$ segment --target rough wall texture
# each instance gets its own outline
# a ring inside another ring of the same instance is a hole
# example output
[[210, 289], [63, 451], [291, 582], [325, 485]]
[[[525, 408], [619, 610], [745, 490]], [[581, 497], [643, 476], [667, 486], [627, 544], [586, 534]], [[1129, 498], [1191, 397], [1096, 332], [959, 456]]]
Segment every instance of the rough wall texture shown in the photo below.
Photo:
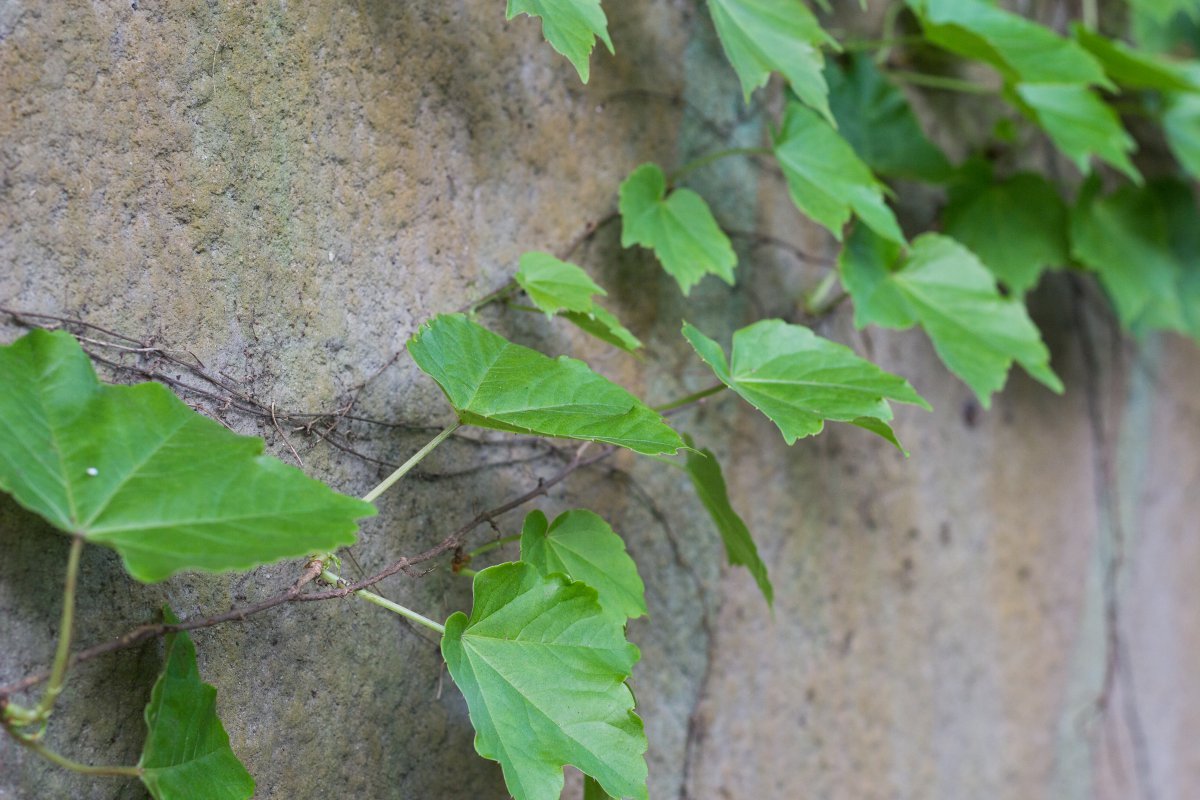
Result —
[[[1198, 503], [1200, 371], [1195, 347], [1167, 338], [1133, 349], [1117, 339], [1080, 284], [1053, 278], [1036, 299], [1067, 394], [1057, 399], [1018, 374], [990, 411], [981, 413], [918, 334], [856, 334], [844, 312], [823, 322], [823, 330], [912, 379], [938, 411], [900, 412], [899, 432], [915, 455], [908, 461], [860, 431], [833, 430], [788, 449], [765, 420], [726, 397], [680, 419], [719, 454], [775, 579], [778, 607], [770, 615], [745, 572], [722, 570], [719, 542], [679, 473], [624, 456], [575, 476], [539, 504], [551, 512], [584, 504], [604, 514], [626, 537], [647, 578], [651, 618], [630, 628], [643, 653], [635, 684], [650, 737], [653, 798], [1186, 798], [1200, 793], [1200, 610]], [[421, 319], [465, 303], [504, 283], [524, 249], [559, 249], [612, 209], [618, 180], [645, 159], [671, 165], [731, 143], [758, 143], [762, 116], [745, 108], [704, 17], [686, 0], [607, 2], [618, 56], [598, 56], [586, 88], [525, 19], [504, 25], [499, 4], [460, 0], [54, 3], [0, 1], [0, 305], [71, 316], [182, 351], [238, 392], [289, 411], [337, 409], [363, 384], [354, 412], [401, 427], [342, 420], [338, 439], [375, 460], [401, 461], [450, 418], [438, 391], [397, 353]], [[196, 635], [204, 677], [219, 687], [221, 713], [264, 798], [502, 798], [498, 769], [475, 756], [464, 703], [442, 673], [435, 642], [398, 620], [346, 602], [283, 610]], [[681, 313], [722, 336], [749, 319], [791, 313], [797, 291], [823, 273], [821, 265], [739, 235], [743, 265], [735, 290], [708, 281], [687, 301], [644, 255], [621, 251], [610, 225], [577, 252], [652, 354], [644, 365], [534, 317], [489, 310], [487, 324], [550, 352], [573, 352], [655, 402], [708, 382], [676, 332]], [[365, 569], [422, 549], [479, 511], [531, 487], [563, 462], [540, 444], [475, 434], [450, 440], [382, 504], [353, 553]], [[0, 683], [20, 678], [49, 662], [66, 541], [0, 499]], [[81, 667], [66, 692], [49, 741], [82, 761], [132, 762], [159, 647], [153, 643]], [[148, 588], [131, 583], [109, 552], [91, 547], [84, 562], [79, 642], [96, 643], [151, 615], [164, 600], [185, 615], [214, 611], [286, 586], [294, 564], [231, 578], [192, 576]], [[812, 254], [828, 255], [828, 237], [797, 219], [772, 171], [729, 160], [696, 177], [729, 229], [769, 232]], [[142, 798], [136, 785], [74, 778], [0, 741], [0, 798]], [[353, 494], [369, 488], [386, 468], [291, 430], [306, 470]], [[440, 617], [469, 604], [468, 583], [442, 571], [386, 584], [386, 593]], [[293, 457], [271, 420], [188, 396], [238, 430], [262, 434], [281, 458]], [[0, 314], [0, 338], [8, 342], [23, 329]]]

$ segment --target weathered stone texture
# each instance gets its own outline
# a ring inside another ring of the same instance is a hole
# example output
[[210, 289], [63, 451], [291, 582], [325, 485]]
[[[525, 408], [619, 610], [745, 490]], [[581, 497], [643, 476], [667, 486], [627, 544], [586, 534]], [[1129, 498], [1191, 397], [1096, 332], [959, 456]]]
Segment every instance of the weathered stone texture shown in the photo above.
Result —
[[[551, 512], [586, 504], [624, 533], [647, 579], [651, 618], [630, 625], [643, 654], [635, 685], [650, 737], [652, 798], [1055, 798], [1186, 798], [1200, 793], [1200, 690], [1199, 508], [1200, 375], [1194, 346], [1168, 338], [1133, 347], [1116, 339], [1079, 281], [1052, 278], [1036, 303], [1068, 394], [1058, 399], [1019, 374], [986, 413], [939, 364], [921, 334], [856, 333], [844, 308], [821, 329], [910, 378], [937, 411], [899, 410], [898, 432], [914, 454], [908, 460], [861, 431], [835, 428], [788, 449], [768, 422], [727, 396], [676, 418], [719, 454], [771, 570], [779, 599], [771, 614], [744, 571], [723, 569], [720, 543], [679, 472], [624, 455], [576, 475], [537, 504]], [[355, 412], [404, 426], [343, 423], [361, 453], [399, 462], [450, 418], [440, 394], [404, 357], [387, 366], [420, 321], [502, 286], [525, 249], [559, 249], [613, 209], [618, 181], [643, 160], [671, 166], [720, 147], [759, 143], [764, 118], [745, 105], [708, 24], [691, 1], [606, 1], [618, 55], [597, 55], [586, 88], [526, 18], [504, 24], [500, 3], [462, 0], [276, 0], [95, 3], [0, 1], [0, 305], [73, 317], [188, 352], [238, 390], [289, 411], [334, 409], [367, 379]], [[428, 635], [349, 601], [290, 608], [196, 635], [204, 677], [219, 688], [221, 713], [264, 798], [502, 798], [498, 769], [475, 756], [465, 710]], [[730, 230], [768, 232], [815, 256], [811, 261], [739, 234], [740, 285], [701, 284], [687, 301], [643, 253], [622, 251], [610, 224], [576, 253], [651, 353], [643, 364], [530, 315], [488, 309], [487, 324], [549, 352], [573, 352], [656, 403], [711, 381], [677, 333], [682, 314], [720, 337], [754, 318], [791, 315], [799, 291], [825, 272], [832, 242], [793, 212], [775, 171], [732, 159], [694, 176]], [[551, 476], [562, 463], [541, 444], [474, 434], [450, 440], [382, 503], [354, 555], [366, 569], [431, 545], [463, 521]], [[0, 500], [0, 683], [17, 679], [49, 662], [66, 541], [6, 500]], [[81, 667], [64, 696], [49, 741], [82, 761], [131, 762], [141, 744], [141, 711], [160, 657], [155, 643]], [[166, 600], [187, 617], [286, 587], [296, 567], [283, 564], [238, 577], [188, 576], [147, 588], [129, 582], [112, 553], [91, 547], [83, 565], [79, 642], [97, 643], [148, 617]], [[0, 739], [0, 798], [140, 798], [137, 786], [66, 775]], [[291, 431], [309, 472], [352, 494], [366, 491], [385, 469]], [[394, 578], [384, 591], [439, 618], [469, 604], [469, 584], [440, 569], [418, 580]], [[270, 421], [189, 397], [239, 430], [266, 436], [276, 455], [293, 457]], [[1112, 653], [1118, 664], [1104, 715], [1094, 714]], [[22, 327], [0, 314], [0, 340], [12, 340]]]

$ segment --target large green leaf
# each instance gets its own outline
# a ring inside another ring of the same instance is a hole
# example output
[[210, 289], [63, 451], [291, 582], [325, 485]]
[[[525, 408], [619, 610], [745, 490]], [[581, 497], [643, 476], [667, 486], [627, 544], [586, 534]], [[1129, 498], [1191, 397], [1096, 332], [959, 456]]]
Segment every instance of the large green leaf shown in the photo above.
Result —
[[622, 219], [621, 245], [627, 248], [637, 244], [653, 249], [664, 269], [676, 279], [685, 295], [706, 275], [715, 274], [728, 284], [734, 283], [733, 271], [738, 261], [728, 238], [720, 228], [707, 204], [700, 195], [686, 188], [677, 189], [666, 195], [666, 176], [657, 165], [647, 163], [636, 168], [621, 185], [619, 191], [619, 209]]
[[887, 80], [867, 54], [857, 53], [848, 57], [845, 69], [833, 62], [826, 69], [825, 74], [829, 84], [829, 102], [840, 133], [851, 145], [860, 158], [876, 173], [888, 177], [940, 182], [950, 177], [951, 167], [944, 154], [924, 134], [903, 92]]
[[[1193, 178], [1200, 179], [1200, 94], [1176, 92], [1168, 95], [1165, 111], [1162, 122], [1168, 144], [1179, 163]], [[1190, 80], [1200, 85], [1200, 63], [1194, 63], [1186, 70]]]
[[1087, 183], [1072, 216], [1072, 246], [1075, 257], [1097, 273], [1124, 324], [1138, 334], [1151, 329], [1176, 330], [1200, 339], [1200, 219], [1191, 187], [1178, 181], [1162, 180], [1140, 187], [1126, 186], [1105, 197], [1097, 197], [1096, 182]]
[[130, 574], [142, 581], [157, 581], [184, 570], [242, 570], [279, 559], [329, 551], [354, 541], [355, 520], [374, 514], [373, 506], [337, 493], [264, 453], [261, 439], [235, 435], [213, 420], [198, 415], [162, 385], [112, 386], [99, 383], [86, 355], [69, 334], [34, 331], [0, 351], [0, 488], [61, 530], [116, 549]]
[[845, 287], [854, 300], [856, 325], [875, 324], [892, 329], [905, 329], [920, 323], [946, 366], [973, 390], [985, 408], [990, 405], [990, 395], [1002, 387], [1014, 360], [1033, 377], [1056, 392], [1062, 392], [1062, 383], [1049, 367], [1049, 354], [1021, 299], [1000, 296], [993, 277], [974, 254], [949, 237], [928, 233], [915, 240], [908, 252], [859, 228], [842, 252], [839, 263]]
[[731, 505], [725, 481], [718, 461], [710, 450], [704, 449], [697, 452], [688, 451], [686, 468], [694, 489], [716, 526], [725, 546], [727, 557], [731, 564], [745, 566], [750, 572], [769, 605], [773, 605], [773, 588], [768, 575], [766, 564], [762, 561], [748, 527]]
[[580, 361], [566, 357], [555, 359], [507, 341], [460, 314], [440, 315], [422, 327], [408, 342], [408, 349], [417, 365], [439, 384], [464, 424], [512, 432], [610, 443], [648, 454], [673, 453], [683, 444], [678, 435], [656, 414], [630, 393], [597, 374]]
[[[737, 331], [733, 337], [732, 354], [728, 362], [721, 347], [690, 324], [684, 323], [683, 334], [720, 380], [777, 424], [787, 443], [821, 432], [827, 419], [859, 425], [877, 433], [886, 429], [885, 438], [895, 441], [887, 422], [893, 415], [888, 399], [930, 408], [905, 379], [886, 372], [854, 354], [848, 347], [817, 336], [810, 329], [778, 320], [764, 320]], [[862, 420], [873, 420], [876, 424], [862, 425]]]
[[[148, 733], [138, 765], [141, 770], [141, 779], [155, 800], [243, 800], [252, 796], [255, 788], [254, 780], [230, 748], [228, 737], [216, 712], [216, 689], [200, 680], [194, 646], [188, 634], [183, 632], [166, 636], [166, 660], [144, 712]], [[168, 608], [166, 622], [179, 622]]]
[[850, 144], [812, 110], [792, 101], [787, 108], [781, 130], [775, 138], [774, 152], [784, 172], [793, 201], [802, 212], [826, 228], [840, 240], [843, 228], [853, 213], [880, 235], [897, 242], [906, 241], [894, 215], [883, 199], [883, 187], [856, 154]]
[[598, 36], [612, 54], [614, 50], [607, 28], [607, 20], [599, 0], [507, 0], [506, 19], [510, 20], [515, 16], [522, 13], [541, 18], [545, 38], [556, 51], [568, 58], [575, 67], [583, 83], [588, 83], [590, 70], [590, 56]]
[[441, 648], [451, 676], [465, 696], [476, 733], [475, 746], [481, 756], [500, 762], [509, 792], [518, 800], [558, 800], [563, 787], [562, 765], [572, 764], [598, 781], [614, 797], [647, 798], [645, 752], [648, 746], [641, 721], [633, 711], [634, 697], [625, 683], [640, 653], [624, 639], [624, 622], [603, 612], [593, 588], [560, 575], [542, 576], [533, 565], [514, 561], [480, 571], [474, 578], [474, 603], [470, 618], [460, 612], [448, 618]]
[[524, 522], [520, 543], [521, 561], [533, 565], [544, 575], [562, 573], [573, 580], [581, 581], [597, 590], [600, 606], [623, 623], [626, 619], [640, 617], [647, 613], [644, 596], [644, 586], [634, 562], [626, 552], [624, 542], [599, 515], [587, 510], [575, 510], [562, 513], [550, 524], [543, 512], [536, 510], [528, 514]]
[[547, 253], [531, 252], [522, 254], [515, 279], [536, 306], [549, 316], [558, 314], [591, 335], [621, 349], [632, 352], [641, 347], [642, 343], [618, 321], [616, 317], [594, 301], [594, 295], [606, 295], [606, 291], [599, 286], [580, 268], [574, 264], [562, 261]]
[[1101, 62], [1107, 74], [1120, 86], [1133, 89], [1148, 89], [1195, 92], [1200, 89], [1188, 76], [1182, 64], [1131, 47], [1123, 42], [1110, 39], [1077, 23], [1071, 27], [1075, 39], [1097, 59]]
[[709, 10], [726, 55], [737, 73], [747, 101], [754, 90], [764, 85], [772, 72], [781, 72], [801, 100], [821, 113], [829, 122], [833, 121], [827, 100], [827, 87], [822, 73], [823, 63], [822, 46], [838, 47], [837, 42], [821, 28], [816, 18], [801, 0], [709, 0]]
[[965, 245], [1014, 293], [1022, 294], [1036, 285], [1044, 269], [1067, 265], [1070, 260], [1067, 232], [1067, 208], [1054, 186], [1042, 177], [1031, 173], [1020, 174], [1002, 182], [992, 183], [990, 169], [985, 168], [978, 176], [973, 175], [951, 189], [949, 202], [943, 213], [943, 228], [945, 233]]
[[1063, 153], [1073, 160], [1082, 173], [1090, 170], [1090, 158], [1094, 156], [1112, 165], [1136, 182], [1141, 180], [1140, 174], [1129, 159], [1128, 153], [1135, 149], [1135, 142], [1122, 126], [1116, 113], [1091, 90], [1084, 86], [1075, 84], [1020, 84], [1015, 87], [1014, 103], [1034, 119]]

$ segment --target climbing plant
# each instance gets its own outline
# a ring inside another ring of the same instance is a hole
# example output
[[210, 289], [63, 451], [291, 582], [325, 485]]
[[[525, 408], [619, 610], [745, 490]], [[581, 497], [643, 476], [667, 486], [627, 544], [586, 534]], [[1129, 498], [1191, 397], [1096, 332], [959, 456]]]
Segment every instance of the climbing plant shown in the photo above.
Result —
[[[893, 401], [931, 408], [910, 383], [793, 320], [762, 319], [735, 332], [728, 347], [682, 320], [681, 334], [713, 373], [713, 386], [654, 408], [573, 358], [551, 358], [485, 329], [476, 312], [493, 302], [562, 319], [613, 346], [635, 354], [643, 345], [598, 299], [606, 294], [581, 266], [547, 252], [522, 255], [512, 280], [459, 313], [434, 315], [406, 344], [413, 362], [440, 387], [458, 419], [361, 499], [348, 498], [264, 453], [262, 440], [236, 435], [192, 410], [160, 383], [120, 386], [101, 383], [76, 339], [64, 331], [35, 330], [0, 350], [0, 488], [70, 539], [59, 640], [50, 670], [0, 690], [0, 720], [9, 739], [70, 770], [139, 779], [157, 800], [246, 799], [255, 789], [215, 713], [215, 690], [201, 681], [189, 632], [291, 603], [354, 596], [437, 631], [450, 675], [466, 699], [480, 755], [499, 762], [510, 793], [521, 800], [553, 800], [562, 792], [564, 764], [584, 772], [586, 797], [647, 797], [646, 738], [628, 682], [639, 653], [626, 638], [626, 621], [646, 614], [643, 581], [618, 532], [590, 510], [570, 510], [552, 521], [534, 510], [523, 521], [519, 559], [473, 572], [460, 552], [453, 567], [473, 580], [473, 606], [440, 622], [379, 595], [372, 588], [386, 577], [458, 550], [466, 530], [354, 583], [340, 577], [337, 550], [354, 542], [358, 521], [375, 513], [374, 502], [460, 426], [579, 441], [574, 466], [624, 448], [683, 469], [725, 544], [728, 561], [746, 567], [771, 604], [771, 580], [713, 454], [676, 430], [663, 415], [728, 389], [771, 420], [789, 445], [836, 421], [859, 426], [904, 449], [891, 426]], [[684, 184], [687, 176], [723, 158], [769, 158], [781, 171], [798, 212], [827, 230], [841, 247], [835, 270], [802, 298], [812, 316], [830, 311], [840, 282], [859, 327], [922, 328], [942, 361], [986, 406], [1016, 363], [1054, 393], [1064, 390], [1023, 298], [1048, 269], [1066, 269], [1098, 279], [1121, 322], [1135, 334], [1164, 329], [1200, 339], [1200, 236], [1194, 187], [1200, 175], [1200, 1], [1128, 0], [1126, 24], [1101, 24], [1094, 0], [1083, 0], [1083, 19], [1058, 32], [984, 0], [911, 0], [887, 3], [881, 39], [859, 40], [828, 27], [826, 4], [789, 0], [707, 0], [707, 12], [748, 102], [759, 92], [784, 92], [781, 112], [763, 146], [714, 152], [672, 171], [651, 163], [638, 166], [614, 191], [622, 246], [648, 248], [685, 294], [710, 275], [732, 285], [744, 265], [705, 198]], [[283, 594], [211, 617], [178, 620], [172, 611], [103, 647], [71, 652], [80, 553], [87, 543], [113, 548], [134, 580], [157, 583], [181, 572], [243, 571], [284, 559], [303, 559], [294, 585]], [[167, 637], [164, 665], [144, 712], [148, 732], [136, 765], [84, 765], [48, 748], [43, 737], [73, 663], [161, 635]], [[508, 0], [507, 17], [538, 17], [546, 40], [588, 81], [595, 42], [614, 50], [601, 0]], [[957, 164], [927, 136], [910, 102], [917, 94], [959, 92], [989, 103], [997, 123]], [[946, 200], [930, 230], [906, 230], [891, 207], [895, 197], [917, 182], [937, 188]], [[1061, 176], [1012, 169], [1009, 156], [1037, 138], [1049, 142], [1078, 173]], [[1129, 118], [1173, 153], [1177, 168], [1145, 176]], [[549, 487], [539, 487], [501, 510], [515, 509]], [[32, 704], [13, 699], [42, 685]]]

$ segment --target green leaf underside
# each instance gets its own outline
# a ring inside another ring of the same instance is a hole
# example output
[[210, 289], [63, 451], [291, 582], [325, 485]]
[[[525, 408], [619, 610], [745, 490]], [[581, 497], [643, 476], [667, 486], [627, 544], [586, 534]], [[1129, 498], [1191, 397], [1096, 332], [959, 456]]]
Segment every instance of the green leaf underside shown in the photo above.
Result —
[[859, 157], [877, 174], [889, 177], [941, 182], [950, 177], [951, 167], [943, 152], [925, 136], [903, 92], [887, 80], [867, 54], [857, 53], [849, 56], [845, 70], [835, 64], [828, 66], [825, 73], [829, 86], [829, 102], [840, 133], [853, 148]]
[[1194, 92], [1200, 90], [1200, 86], [1190, 79], [1183, 65], [1133, 48], [1123, 42], [1110, 39], [1090, 30], [1084, 25], [1077, 23], [1072, 26], [1073, 37], [1100, 62], [1113, 81], [1126, 88]]
[[[1180, 164], [1193, 178], [1200, 179], [1200, 95], [1193, 93], [1172, 93], [1167, 96], [1166, 109], [1163, 118], [1163, 127], [1169, 147]], [[1200, 84], [1200, 63], [1193, 63], [1188, 69], [1189, 78], [1193, 83]]]
[[[230, 748], [228, 737], [216, 712], [216, 689], [201, 681], [197, 666], [194, 645], [186, 632], [166, 636], [166, 660], [144, 712], [148, 733], [138, 766], [142, 768], [141, 780], [156, 800], [243, 800], [252, 796], [255, 788], [254, 780]], [[179, 622], [167, 608], [166, 622]]]
[[1095, 184], [1087, 185], [1072, 216], [1072, 244], [1075, 257], [1097, 273], [1123, 324], [1139, 334], [1151, 329], [1174, 330], [1200, 339], [1200, 219], [1190, 186], [1180, 181], [1162, 180], [1140, 187], [1126, 186], [1103, 198], [1095, 198]]
[[264, 453], [261, 439], [235, 435], [213, 420], [198, 415], [162, 385], [110, 386], [99, 382], [85, 353], [68, 333], [34, 331], [0, 350], [0, 409], [0, 488], [61, 530], [116, 549], [132, 577], [149, 583], [186, 570], [245, 570], [264, 563], [331, 550], [354, 542], [357, 519], [375, 514], [373, 506], [335, 492]]
[[573, 510], [561, 514], [550, 524], [542, 511], [532, 511], [525, 519], [520, 542], [521, 561], [533, 565], [543, 575], [561, 573], [573, 580], [583, 582], [597, 591], [599, 602], [604, 611], [624, 623], [625, 619], [641, 617], [647, 613], [644, 596], [644, 586], [633, 560], [626, 552], [624, 543], [603, 518], [588, 510]]
[[1124, 130], [1116, 113], [1085, 86], [1072, 84], [1020, 84], [1015, 87], [1014, 103], [1034, 119], [1063, 153], [1073, 160], [1077, 167], [1086, 174], [1089, 170], [1089, 159], [1093, 155], [1110, 164], [1135, 181], [1141, 181], [1140, 174], [1127, 155], [1136, 147], [1133, 138]]
[[542, 576], [534, 566], [513, 561], [485, 569], [474, 577], [474, 604], [470, 618], [460, 612], [448, 618], [441, 648], [450, 673], [465, 697], [476, 733], [475, 748], [481, 756], [500, 762], [509, 792], [520, 800], [558, 800], [563, 787], [562, 765], [571, 764], [597, 780], [609, 795], [647, 799], [645, 753], [648, 746], [642, 722], [634, 712], [634, 697], [625, 683], [640, 653], [624, 639], [623, 621], [602, 612], [595, 589], [560, 575]]
[[621, 185], [619, 191], [619, 209], [622, 220], [621, 246], [628, 248], [636, 244], [651, 248], [667, 273], [676, 279], [685, 295], [706, 275], [713, 274], [729, 284], [733, 284], [737, 257], [728, 238], [720, 228], [707, 204], [700, 195], [686, 188], [676, 189], [666, 196], [666, 176], [656, 164], [643, 164], [634, 170]]
[[951, 190], [950, 200], [943, 213], [943, 231], [967, 247], [1015, 294], [1023, 294], [1037, 284], [1044, 270], [1069, 264], [1067, 208], [1053, 185], [1039, 175], [1024, 173], [1000, 183], [992, 183], [989, 169], [981, 180], [972, 180]]
[[744, 566], [748, 569], [769, 605], [773, 606], [774, 593], [766, 565], [762, 560], [748, 528], [738, 513], [733, 509], [728, 496], [727, 487], [718, 461], [710, 450], [704, 449], [697, 452], [687, 451], [686, 469], [696, 493], [712, 519], [723, 541], [730, 564]]
[[460, 314], [440, 315], [427, 323], [408, 341], [408, 349], [418, 367], [438, 383], [463, 423], [502, 431], [609, 443], [647, 454], [673, 453], [683, 444], [678, 435], [655, 413], [627, 391], [595, 373], [582, 362], [565, 356], [555, 359], [508, 341]]
[[583, 795], [583, 800], [614, 800], [610, 795], [606, 793], [597, 781], [589, 776], [584, 776]]
[[620, 323], [614, 315], [599, 305], [594, 305], [589, 313], [563, 312], [561, 316], [585, 332], [598, 339], [618, 348], [632, 353], [643, 346], [642, 342]]
[[599, 0], [508, 0], [506, 14], [508, 20], [521, 13], [541, 18], [544, 37], [554, 50], [567, 57], [576, 69], [582, 82], [586, 84], [589, 79], [591, 54], [598, 36], [612, 54], [614, 50], [607, 28], [607, 20]]
[[820, 48], [825, 45], [837, 49], [837, 42], [822, 29], [813, 13], [799, 0], [709, 0], [709, 10], [726, 55], [738, 75], [747, 103], [751, 94], [766, 83], [772, 71], [782, 73], [798, 97], [832, 123], [833, 119], [827, 100], [827, 89], [823, 72], [824, 59]]
[[990, 395], [1002, 387], [1014, 360], [1034, 378], [1059, 394], [1063, 386], [1049, 366], [1049, 354], [1021, 300], [1000, 296], [993, 277], [974, 254], [949, 237], [928, 233], [915, 240], [905, 258], [900, 248], [858, 228], [838, 259], [843, 281], [854, 302], [856, 326], [874, 325], [901, 330], [920, 323], [946, 367], [973, 390], [985, 408], [990, 405]]
[[562, 261], [547, 253], [539, 252], [527, 252], [521, 256], [515, 280], [528, 295], [531, 301], [549, 317], [563, 311], [590, 312], [594, 305], [593, 296], [608, 294], [580, 268], [574, 264]]
[[[848, 422], [878, 433], [886, 428], [889, 441], [896, 441], [887, 424], [893, 415], [888, 399], [929, 408], [928, 404], [904, 378], [890, 374], [852, 352], [847, 346], [819, 337], [807, 328], [777, 320], [764, 320], [737, 331], [733, 336], [732, 353], [728, 363], [720, 345], [686, 322], [682, 333], [721, 381], [776, 423], [789, 446], [798, 439], [819, 433], [827, 420]], [[862, 419], [876, 420], [874, 424], [864, 425]]]
[[883, 187], [846, 141], [813, 111], [793, 101], [788, 104], [781, 132], [775, 137], [774, 152], [784, 173], [792, 200], [800, 211], [827, 229], [840, 241], [843, 228], [853, 213], [880, 235], [895, 242], [906, 241], [895, 217], [883, 199]]

